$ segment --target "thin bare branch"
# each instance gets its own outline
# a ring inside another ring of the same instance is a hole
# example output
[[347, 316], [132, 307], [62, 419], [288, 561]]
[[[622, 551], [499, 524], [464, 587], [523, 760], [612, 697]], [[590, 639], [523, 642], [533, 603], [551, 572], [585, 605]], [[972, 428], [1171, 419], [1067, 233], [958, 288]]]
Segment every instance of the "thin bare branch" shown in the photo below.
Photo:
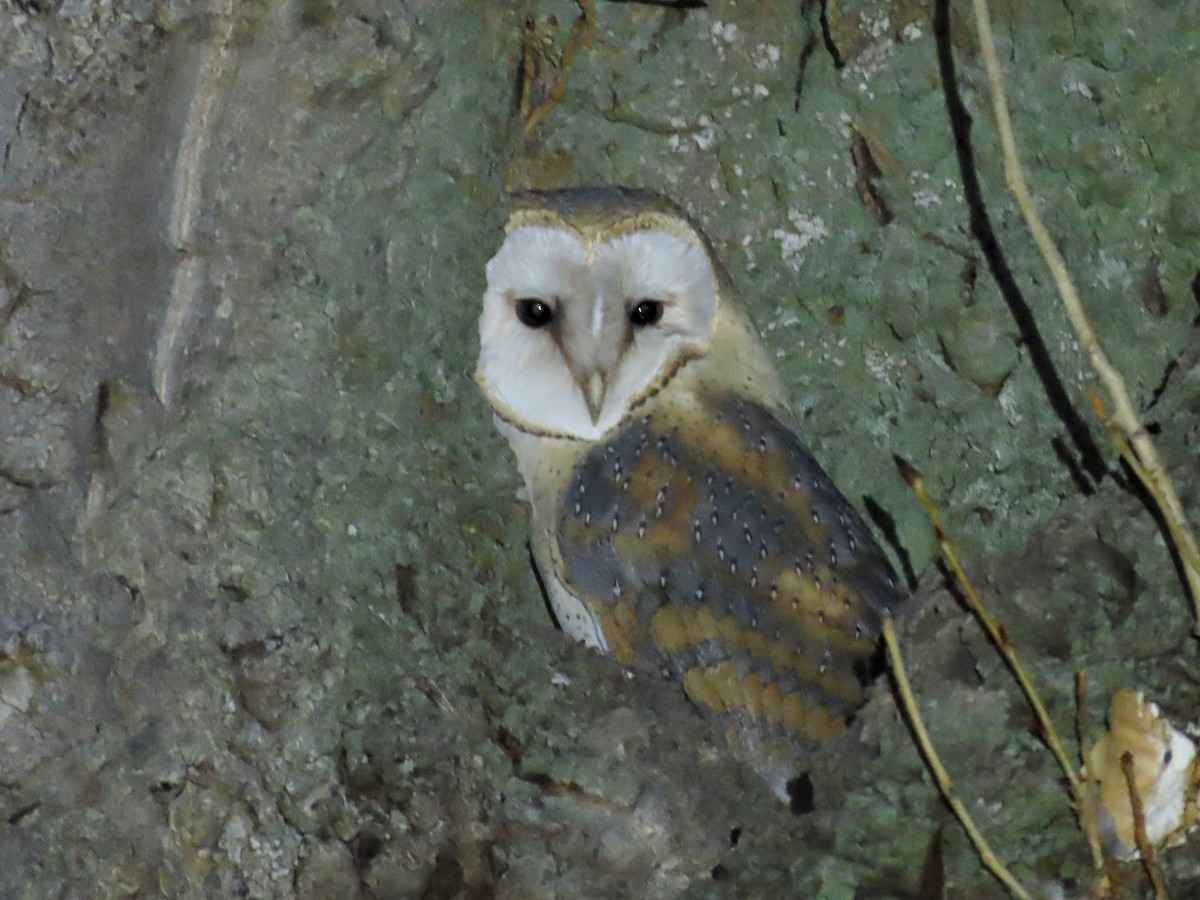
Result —
[[1099, 801], [1096, 783], [1089, 773], [1088, 750], [1092, 745], [1088, 723], [1088, 699], [1086, 671], [1082, 670], [1075, 675], [1076, 712], [1076, 736], [1078, 743], [1081, 767], [1078, 779], [1079, 787], [1075, 795], [1078, 806], [1077, 813], [1081, 827], [1088, 842], [1099, 881], [1098, 894], [1118, 900], [1124, 896], [1123, 884], [1114, 861], [1104, 854], [1099, 835], [1096, 812]]
[[1154, 889], [1155, 900], [1169, 900], [1146, 830], [1142, 799], [1136, 785], [1133, 756], [1131, 752], [1127, 751], [1121, 755], [1121, 766], [1130, 800], [1135, 840], [1141, 859]]
[[529, 112], [528, 92], [532, 78], [530, 74], [530, 55], [527, 48], [523, 54], [525, 70], [523, 76], [521, 106], [525, 121], [524, 127], [526, 134], [530, 134], [541, 120], [562, 101], [565, 94], [575, 54], [578, 47], [591, 47], [597, 28], [596, 11], [592, 0], [576, 0], [580, 10], [580, 15], [573, 24], [563, 51], [559, 73], [547, 99], [535, 109]]
[[1016, 199], [1029, 230], [1050, 272], [1089, 363], [1102, 384], [1113, 408], [1110, 422], [1103, 420], [1111, 435], [1114, 428], [1121, 434], [1117, 446], [1160, 509], [1181, 563], [1193, 607], [1193, 631], [1200, 635], [1200, 552], [1174, 487], [1161, 462], [1152, 439], [1140, 420], [1123, 379], [1104, 353], [1061, 255], [1037, 211], [1024, 176], [1013, 132], [1002, 72], [994, 40], [987, 0], [972, 0], [980, 43], [992, 98], [993, 110], [1002, 145], [1007, 184]]
[[996, 856], [961, 802], [954, 793], [951, 781], [930, 739], [916, 704], [906, 673], [892, 620], [888, 618], [884, 620], [883, 633], [892, 672], [905, 716], [911, 726], [920, 750], [944, 800], [958, 820], [979, 855], [982, 863], [1010, 892], [1014, 897], [1029, 900], [1030, 895]]

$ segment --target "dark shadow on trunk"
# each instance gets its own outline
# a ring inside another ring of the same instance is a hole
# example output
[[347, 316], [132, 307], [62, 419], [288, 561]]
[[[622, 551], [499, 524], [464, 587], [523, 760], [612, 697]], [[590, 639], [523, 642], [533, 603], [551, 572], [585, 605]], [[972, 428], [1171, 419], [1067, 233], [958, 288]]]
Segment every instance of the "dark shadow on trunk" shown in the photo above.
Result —
[[1075, 408], [1064, 387], [1028, 304], [1016, 282], [991, 224], [980, 185], [970, 138], [971, 119], [958, 90], [951, 42], [949, 0], [935, 0], [933, 23], [941, 79], [969, 214], [970, 231], [977, 242], [1001, 293], [1017, 325], [1031, 361], [1045, 389], [1050, 405], [1066, 429], [1079, 456], [1079, 466], [1071, 466], [1073, 478], [1080, 485], [1079, 469], [1087, 473], [1094, 484], [1082, 484], [1088, 494], [1109, 471], [1087, 425]]

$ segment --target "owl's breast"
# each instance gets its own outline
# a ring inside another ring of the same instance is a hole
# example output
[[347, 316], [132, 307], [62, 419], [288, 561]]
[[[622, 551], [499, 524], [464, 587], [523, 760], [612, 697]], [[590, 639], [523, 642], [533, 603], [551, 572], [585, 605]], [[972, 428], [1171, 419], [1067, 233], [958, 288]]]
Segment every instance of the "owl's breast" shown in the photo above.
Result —
[[798, 438], [762, 405], [723, 394], [683, 410], [665, 403], [647, 409], [581, 458], [560, 497], [556, 525], [561, 582], [591, 610], [609, 648], [618, 658], [651, 660], [681, 679], [695, 704], [743, 729], [786, 732], [816, 738], [834, 735], [861, 701], [875, 655], [880, 619], [898, 600], [894, 575], [868, 529]]

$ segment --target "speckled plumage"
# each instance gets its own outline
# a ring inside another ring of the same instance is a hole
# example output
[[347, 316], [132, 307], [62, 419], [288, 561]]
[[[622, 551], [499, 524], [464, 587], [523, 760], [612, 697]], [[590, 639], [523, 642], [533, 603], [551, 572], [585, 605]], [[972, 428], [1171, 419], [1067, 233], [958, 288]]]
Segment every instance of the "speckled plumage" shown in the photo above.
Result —
[[[880, 621], [899, 600], [894, 574], [866, 526], [796, 435], [777, 379], [706, 240], [684, 214], [658, 196], [612, 189], [523, 196], [509, 226], [510, 240], [490, 265], [478, 379], [496, 408], [498, 426], [511, 442], [533, 503], [533, 551], [559, 622], [575, 637], [627, 661], [650, 661], [679, 680], [695, 705], [756, 747], [787, 748], [838, 734], [863, 697], [876, 655]], [[497, 335], [532, 284], [554, 310], [546, 323]], [[509, 354], [545, 367], [546, 377], [526, 383], [547, 399], [525, 404], [509, 382]], [[596, 371], [625, 393], [615, 408], [585, 396]], [[630, 312], [643, 296], [666, 305], [661, 321], [643, 328]], [[509, 257], [527, 252], [522, 240], [549, 257], [543, 270], [532, 260], [529, 278]], [[562, 356], [560, 382], [553, 384], [555, 353]], [[647, 247], [666, 256], [661, 263], [646, 258]], [[648, 246], [625, 248], [645, 232]], [[591, 277], [598, 258], [607, 275]]]
[[860, 702], [878, 634], [878, 614], [889, 606], [896, 590], [891, 572], [865, 525], [794, 434], [761, 405], [726, 394], [700, 395], [701, 407], [680, 409], [667, 397], [655, 402], [582, 458], [558, 506], [556, 533], [562, 583], [597, 615], [608, 649], [622, 660], [656, 655], [684, 684], [692, 698], [714, 713], [730, 715], [740, 725], [782, 728], [815, 738], [830, 737]]

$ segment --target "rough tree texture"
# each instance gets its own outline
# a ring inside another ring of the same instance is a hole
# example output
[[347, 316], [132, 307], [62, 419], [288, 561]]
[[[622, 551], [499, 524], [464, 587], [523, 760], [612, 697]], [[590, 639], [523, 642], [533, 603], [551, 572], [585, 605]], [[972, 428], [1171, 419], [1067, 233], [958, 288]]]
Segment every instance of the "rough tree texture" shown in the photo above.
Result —
[[[1180, 584], [1147, 509], [1079, 450], [1064, 421], [1065, 397], [1085, 420], [1090, 376], [1005, 190], [967, 5], [956, 1], [949, 27], [985, 201], [1004, 253], [1062, 387], [1055, 400], [971, 230], [926, 1], [818, 3], [710, 0], [706, 9], [600, 2], [597, 41], [577, 54], [564, 101], [527, 137], [515, 109], [521, 33], [528, 16], [543, 39], [534, 93], [544, 97], [576, 8], [569, 0], [213, 0], [4, 0], [0, 21], [0, 897], [832, 898], [913, 896], [929, 844], [948, 820], [883, 686], [844, 743], [808, 761], [815, 809], [793, 817], [729, 752], [673, 686], [576, 647], [552, 628], [530, 569], [515, 469], [471, 381], [483, 263], [496, 244], [505, 186], [623, 183], [667, 190], [703, 222], [744, 290], [805, 422], [807, 439], [846, 494], [887, 530], [918, 593], [902, 635], [930, 726], [973, 813], [1021, 879], [1049, 895], [1080, 896], [1089, 866], [1060, 785], [1009, 677], [939, 578], [930, 528], [889, 462], [899, 452], [925, 472], [981, 586], [1026, 658], [1065, 734], [1072, 732], [1071, 673], [1090, 671], [1094, 730], [1112, 689], [1144, 689], [1182, 721], [1196, 717], [1199, 667]], [[1200, 6], [1186, 2], [1005, 0], [994, 9], [1021, 141], [1038, 201], [1077, 278], [1101, 335], [1151, 422], [1194, 522], [1200, 506], [1200, 339], [1196, 330], [1200, 197], [1195, 189]], [[945, 828], [946, 879], [956, 897], [999, 894], [952, 824]], [[1200, 854], [1184, 848], [1165, 858], [1175, 897], [1200, 894]], [[1092, 425], [1105, 467], [1116, 457]]]

